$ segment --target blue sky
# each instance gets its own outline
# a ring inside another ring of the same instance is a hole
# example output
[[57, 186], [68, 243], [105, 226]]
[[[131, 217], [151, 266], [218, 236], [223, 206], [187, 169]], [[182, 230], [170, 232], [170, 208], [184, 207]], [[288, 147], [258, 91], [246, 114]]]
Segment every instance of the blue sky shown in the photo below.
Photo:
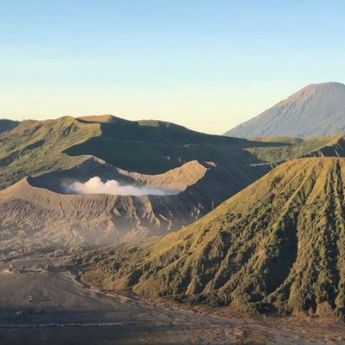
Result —
[[213, 133], [221, 133], [264, 110], [296, 90], [310, 83], [330, 81], [345, 82], [345, 2], [328, 0], [253, 1], [211, 0], [120, 0], [0, 0], [0, 116], [16, 119], [31, 118], [50, 118], [65, 115], [75, 115], [111, 113], [129, 119], [153, 118], [179, 123], [197, 130]]

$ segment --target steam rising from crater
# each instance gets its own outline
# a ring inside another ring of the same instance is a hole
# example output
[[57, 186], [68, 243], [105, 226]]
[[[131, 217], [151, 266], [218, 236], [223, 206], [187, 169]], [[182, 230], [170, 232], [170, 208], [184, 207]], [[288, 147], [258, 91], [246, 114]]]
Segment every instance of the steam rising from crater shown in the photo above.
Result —
[[100, 177], [96, 176], [89, 179], [89, 180], [84, 183], [80, 182], [75, 182], [65, 187], [66, 191], [79, 194], [100, 194], [123, 195], [137, 196], [146, 195], [171, 195], [176, 194], [179, 192], [174, 190], [168, 189], [148, 187], [141, 187], [130, 185], [120, 185], [117, 180], [110, 180], [103, 182]]

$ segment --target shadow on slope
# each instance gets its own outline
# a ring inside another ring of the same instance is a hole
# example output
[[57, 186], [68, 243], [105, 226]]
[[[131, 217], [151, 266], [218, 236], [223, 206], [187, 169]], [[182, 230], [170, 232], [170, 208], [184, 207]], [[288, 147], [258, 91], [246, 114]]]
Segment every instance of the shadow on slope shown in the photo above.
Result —
[[[230, 166], [234, 164], [256, 164], [261, 162], [252, 154], [244, 149], [259, 146], [281, 146], [281, 143], [275, 143], [253, 142], [242, 139], [199, 133], [174, 124], [158, 121], [128, 121], [116, 118], [105, 122], [99, 123], [102, 134], [85, 141], [66, 150], [67, 154], [75, 156], [86, 154], [94, 155], [116, 166], [126, 170], [139, 172], [147, 174], [157, 174], [175, 168], [188, 161], [196, 160], [202, 163], [212, 161], [218, 166]], [[77, 120], [81, 122], [86, 122], [82, 119]]]

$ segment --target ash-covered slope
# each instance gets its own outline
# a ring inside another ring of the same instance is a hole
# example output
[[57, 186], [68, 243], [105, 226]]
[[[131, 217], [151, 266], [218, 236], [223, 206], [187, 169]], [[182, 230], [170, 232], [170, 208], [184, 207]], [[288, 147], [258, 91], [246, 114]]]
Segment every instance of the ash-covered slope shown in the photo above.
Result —
[[303, 311], [323, 315], [334, 312], [343, 317], [345, 308], [345, 202], [344, 198], [345, 182], [345, 158], [306, 158], [287, 162], [277, 167], [262, 178], [222, 204], [218, 208], [187, 228], [151, 243], [127, 246], [85, 254], [79, 258], [78, 263], [85, 264], [84, 280], [107, 289], [125, 290], [130, 289], [137, 293], [153, 296], [162, 296], [195, 303], [231, 304], [250, 311], [289, 313]]
[[[253, 167], [250, 173], [245, 176], [235, 179], [240, 172], [235, 173], [234, 179], [228, 171], [222, 171], [211, 165], [203, 165], [196, 161], [189, 162], [164, 174], [148, 175], [132, 173], [118, 169], [96, 158], [90, 158], [70, 169], [57, 171], [23, 179], [0, 192], [0, 253], [6, 256], [19, 256], [25, 254], [48, 252], [59, 250], [64, 252], [73, 251], [84, 248], [95, 248], [108, 244], [114, 245], [124, 241], [141, 239], [145, 237], [161, 235], [190, 224], [208, 212], [236, 191], [265, 173], [265, 166]], [[82, 183], [95, 176], [103, 180], [116, 180], [122, 185], [136, 189], [144, 188], [144, 195], [119, 195], [117, 191], [113, 194], [78, 194], [65, 189], [65, 185], [77, 182]], [[145, 194], [158, 188], [160, 192], [159, 195]], [[229, 183], [233, 178], [236, 183]]]
[[345, 132], [345, 85], [340, 83], [332, 82], [330, 83], [312, 84], [302, 89], [276, 105], [250, 120], [232, 129], [225, 134], [229, 136], [242, 137], [289, 136], [299, 137], [332, 135]]
[[[192, 190], [180, 195], [143, 195], [139, 196], [127, 195], [85, 194], [70, 194], [64, 190], [63, 183], [71, 183], [77, 179], [82, 182], [97, 173], [101, 177], [114, 178], [123, 183], [135, 185], [136, 181], [112, 166], [91, 157], [79, 165], [69, 170], [50, 173], [39, 176], [26, 178], [0, 192], [0, 248], [18, 252], [27, 251], [75, 250], [79, 248], [94, 248], [102, 245], [141, 238], [147, 236], [158, 235], [190, 223], [198, 217], [200, 213], [205, 213], [208, 205], [193, 201], [193, 196], [198, 199], [197, 195]], [[198, 176], [194, 173], [194, 183], [185, 182], [185, 189], [193, 189], [193, 185], [207, 173], [207, 168], [196, 162], [191, 162], [175, 170], [183, 172], [191, 166], [197, 167]], [[164, 173], [161, 178], [164, 180]]]

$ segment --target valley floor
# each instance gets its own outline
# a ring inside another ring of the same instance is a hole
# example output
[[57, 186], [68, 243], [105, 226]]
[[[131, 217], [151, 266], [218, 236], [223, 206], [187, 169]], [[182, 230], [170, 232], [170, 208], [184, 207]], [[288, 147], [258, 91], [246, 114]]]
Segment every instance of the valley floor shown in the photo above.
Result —
[[261, 317], [255, 318], [236, 314], [228, 308], [207, 310], [198, 308], [189, 310], [165, 303], [159, 305], [128, 297], [109, 295], [89, 289], [78, 282], [71, 273], [60, 269], [46, 269], [43, 264], [47, 258], [29, 258], [21, 261], [0, 263], [0, 344], [26, 344], [72, 345], [156, 344], [267, 344], [345, 344], [345, 324], [333, 321], [326, 323], [320, 320], [308, 318], [287, 318]]

